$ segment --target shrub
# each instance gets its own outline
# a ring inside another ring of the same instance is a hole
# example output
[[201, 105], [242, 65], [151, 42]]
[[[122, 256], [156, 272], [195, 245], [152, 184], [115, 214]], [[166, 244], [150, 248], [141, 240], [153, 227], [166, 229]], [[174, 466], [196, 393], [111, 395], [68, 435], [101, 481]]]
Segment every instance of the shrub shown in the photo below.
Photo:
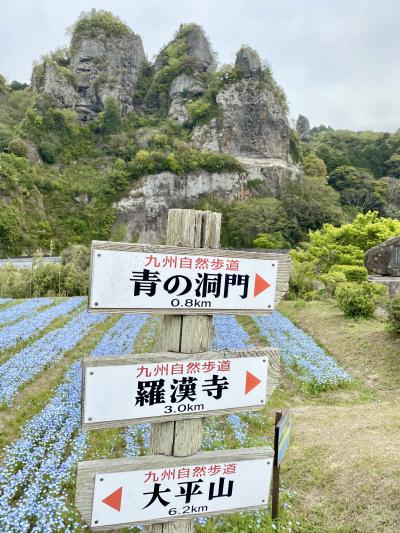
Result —
[[387, 303], [386, 308], [388, 315], [388, 330], [397, 335], [400, 335], [400, 296], [396, 296], [398, 297], [393, 298]]
[[19, 138], [18, 138], [11, 140], [8, 145], [8, 151], [18, 156], [22, 157], [26, 157], [28, 152], [28, 147], [26, 143], [26, 142]]
[[340, 284], [336, 291], [336, 296], [339, 308], [343, 311], [346, 317], [353, 317], [368, 318], [372, 317], [379, 301], [382, 300], [387, 291], [384, 286], [365, 281], [363, 282], [348, 282]]
[[343, 283], [347, 281], [345, 273], [331, 269], [330, 273], [322, 274], [318, 279], [323, 283], [326, 296], [333, 297], [340, 283]]
[[54, 164], [57, 160], [57, 148], [55, 144], [47, 141], [43, 141], [39, 147], [39, 153], [41, 157], [44, 162], [50, 164]]
[[302, 263], [295, 261], [292, 261], [290, 277], [288, 297], [292, 299], [296, 299], [299, 298], [305, 300], [311, 300], [315, 295], [314, 285], [315, 277], [313, 269], [313, 264], [306, 263]]
[[352, 281], [356, 282], [358, 281], [362, 282], [367, 280], [368, 272], [366, 268], [362, 266], [346, 265], [335, 265], [330, 269], [329, 274], [335, 272], [343, 273], [347, 281]]

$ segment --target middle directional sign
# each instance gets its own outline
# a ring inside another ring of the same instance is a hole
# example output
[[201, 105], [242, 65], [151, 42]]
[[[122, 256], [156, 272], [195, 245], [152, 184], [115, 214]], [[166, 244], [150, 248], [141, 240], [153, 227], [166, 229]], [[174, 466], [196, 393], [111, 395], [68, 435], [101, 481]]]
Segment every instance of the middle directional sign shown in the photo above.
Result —
[[185, 418], [204, 417], [206, 413], [223, 414], [233, 411], [254, 410], [263, 407], [272, 387], [268, 388], [269, 364], [277, 358], [277, 350], [265, 348], [242, 351], [218, 352], [208, 352], [200, 354], [179, 354], [173, 353], [151, 354], [137, 354], [132, 356], [84, 359], [83, 370], [83, 403], [82, 424], [85, 429], [107, 427], [118, 427], [135, 423], [164, 421]]

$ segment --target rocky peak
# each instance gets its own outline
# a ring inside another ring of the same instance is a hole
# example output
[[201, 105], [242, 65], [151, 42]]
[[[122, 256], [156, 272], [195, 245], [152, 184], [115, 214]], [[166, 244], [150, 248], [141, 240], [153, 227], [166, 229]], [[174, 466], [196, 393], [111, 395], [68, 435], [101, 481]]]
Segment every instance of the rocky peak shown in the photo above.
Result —
[[193, 23], [189, 24], [182, 24], [179, 29], [174, 39], [164, 47], [158, 55], [155, 62], [155, 72], [166, 66], [171, 55], [186, 55], [188, 60], [186, 67], [193, 72], [211, 72], [216, 69], [216, 65], [213, 53], [209, 42], [202, 27], [196, 24]]
[[296, 130], [299, 135], [300, 139], [305, 141], [309, 140], [310, 136], [310, 126], [308, 118], [300, 114], [296, 122]]
[[253, 49], [247, 46], [242, 46], [240, 50], [237, 52], [235, 64], [236, 69], [245, 77], [258, 76], [260, 75], [262, 68], [261, 60], [257, 52]]
[[[146, 62], [141, 38], [135, 34], [121, 21], [109, 13], [100, 11], [92, 11], [88, 14], [83, 15], [74, 26], [72, 34], [69, 63], [67, 67], [60, 67], [51, 59], [44, 62], [42, 69], [42, 82], [39, 89], [46, 94], [53, 96], [58, 106], [75, 109], [83, 120], [91, 119], [103, 108], [107, 97], [113, 97], [118, 101], [124, 114], [133, 109], [133, 96], [140, 72]], [[34, 72], [32, 83], [33, 89], [38, 90], [37, 76]]]

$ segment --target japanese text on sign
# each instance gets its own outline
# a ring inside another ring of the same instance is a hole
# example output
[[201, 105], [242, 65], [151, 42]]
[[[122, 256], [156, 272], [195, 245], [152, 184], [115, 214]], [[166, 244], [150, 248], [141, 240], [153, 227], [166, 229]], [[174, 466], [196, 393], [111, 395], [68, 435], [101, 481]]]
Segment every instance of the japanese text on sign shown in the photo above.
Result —
[[93, 252], [92, 275], [90, 305], [92, 309], [163, 309], [177, 310], [220, 309], [260, 309], [271, 310], [274, 304], [277, 269], [277, 261], [259, 259], [174, 255], [158, 253], [134, 252], [101, 249]]
[[272, 469], [272, 459], [258, 459], [227, 463], [217, 463], [201, 465], [100, 474], [96, 474], [93, 500], [92, 527], [122, 523], [139, 523], [171, 517], [177, 518], [189, 515], [204, 514], [226, 510], [267, 506]]
[[85, 370], [84, 407], [84, 421], [87, 425], [105, 422], [131, 421], [162, 416], [173, 416], [238, 408], [262, 406], [265, 400], [267, 386], [268, 356], [240, 357], [229, 359], [209, 359], [160, 363], [120, 364], [100, 366], [87, 366]]

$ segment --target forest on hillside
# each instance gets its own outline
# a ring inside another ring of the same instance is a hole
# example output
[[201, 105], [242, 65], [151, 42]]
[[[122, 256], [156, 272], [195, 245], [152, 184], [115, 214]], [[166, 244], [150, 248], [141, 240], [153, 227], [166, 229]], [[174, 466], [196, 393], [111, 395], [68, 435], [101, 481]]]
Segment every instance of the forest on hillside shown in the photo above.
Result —
[[[187, 52], [185, 39], [189, 25], [182, 25], [173, 42], [163, 53], [163, 67], [156, 72], [150, 64], [142, 69], [135, 97], [138, 104], [137, 111], [124, 114], [115, 98], [108, 98], [102, 111], [89, 123], [82, 123], [74, 111], [59, 108], [51, 97], [33, 91], [31, 86], [0, 77], [0, 256], [5, 257], [41, 252], [58, 254], [70, 244], [89, 244], [92, 239], [123, 239], [124, 230], [115, 221], [113, 203], [123, 198], [139, 177], [168, 170], [185, 178], [185, 173], [202, 169], [211, 172], [233, 172], [242, 170], [241, 163], [231, 155], [194, 148], [191, 139], [193, 128], [219, 114], [216, 95], [222, 87], [241, 77], [241, 71], [229, 66], [202, 76], [207, 79], [207, 93], [187, 104], [190, 120], [183, 125], [171, 120], [166, 113], [170, 82], [178, 73], [191, 73], [193, 67]], [[288, 181], [274, 197], [266, 196], [260, 178], [248, 182], [249, 194], [245, 200], [228, 204], [215, 196], [205, 195], [194, 207], [219, 210], [223, 215], [222, 246], [227, 247], [247, 247], [282, 248], [291, 247], [307, 239], [308, 231], [320, 228], [326, 223], [339, 224], [349, 222], [360, 212], [376, 211], [381, 215], [400, 218], [400, 132], [391, 133], [337, 131], [322, 125], [311, 130], [308, 140], [301, 141], [296, 131], [291, 132], [291, 158], [300, 165], [302, 172], [297, 180]], [[74, 32], [83, 26], [93, 32], [99, 27], [110, 32], [125, 31], [118, 19], [106, 12], [91, 12], [79, 20], [72, 32], [72, 47], [74, 42]], [[70, 49], [62, 49], [47, 56], [64, 73], [70, 61]], [[288, 112], [283, 91], [277, 86], [268, 67], [264, 67], [263, 78]], [[35, 75], [40, 77], [40, 62], [35, 67]]]

